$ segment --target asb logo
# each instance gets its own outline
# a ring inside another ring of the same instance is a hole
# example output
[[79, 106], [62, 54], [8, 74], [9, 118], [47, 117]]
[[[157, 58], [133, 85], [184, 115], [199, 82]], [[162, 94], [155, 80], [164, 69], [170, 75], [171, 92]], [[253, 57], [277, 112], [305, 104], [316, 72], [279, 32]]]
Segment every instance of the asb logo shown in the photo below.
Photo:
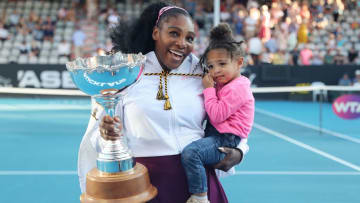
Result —
[[354, 95], [344, 95], [340, 97], [338, 97], [334, 102], [333, 101], [332, 108], [336, 115], [344, 119], [354, 119], [360, 117], [360, 96]]

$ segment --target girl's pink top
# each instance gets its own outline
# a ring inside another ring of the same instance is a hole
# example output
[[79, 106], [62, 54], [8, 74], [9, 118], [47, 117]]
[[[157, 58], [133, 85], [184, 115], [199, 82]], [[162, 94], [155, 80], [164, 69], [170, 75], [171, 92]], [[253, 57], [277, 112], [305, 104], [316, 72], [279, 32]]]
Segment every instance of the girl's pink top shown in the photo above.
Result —
[[221, 133], [231, 133], [239, 136], [242, 138], [247, 138], [252, 128], [253, 123], [254, 119], [254, 112], [255, 108], [254, 103], [254, 98], [250, 86], [250, 82], [247, 78], [243, 76], [239, 76], [227, 84], [223, 86], [217, 86], [216, 89], [212, 87], [203, 90], [204, 98], [205, 109], [210, 119], [211, 124]]

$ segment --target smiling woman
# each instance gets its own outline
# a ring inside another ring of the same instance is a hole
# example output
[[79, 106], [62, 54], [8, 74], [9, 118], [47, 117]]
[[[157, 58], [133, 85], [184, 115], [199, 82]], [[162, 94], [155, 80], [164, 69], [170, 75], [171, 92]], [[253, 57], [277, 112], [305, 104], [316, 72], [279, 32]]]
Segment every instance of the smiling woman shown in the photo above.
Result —
[[[82, 192], [85, 192], [86, 173], [94, 167], [96, 158], [94, 155], [102, 149], [102, 140], [117, 139], [120, 135], [119, 128], [124, 128], [123, 133], [127, 138], [129, 146], [137, 162], [141, 163], [148, 168], [151, 182], [158, 190], [158, 194], [150, 203], [184, 203], [190, 195], [184, 170], [181, 164], [180, 152], [190, 143], [201, 138], [204, 134], [203, 124], [205, 117], [205, 112], [202, 94], [203, 89], [201, 77], [204, 73], [198, 65], [198, 60], [192, 53], [195, 34], [194, 25], [190, 16], [186, 10], [160, 2], [151, 5], [144, 10], [139, 19], [130, 24], [121, 23], [116, 27], [111, 36], [114, 44], [113, 51], [120, 51], [124, 53], [141, 53], [146, 54], [146, 60], [142, 74], [137, 82], [125, 91], [122, 102], [118, 104], [117, 109], [123, 109], [123, 114], [116, 112], [116, 116], [122, 116], [123, 122], [119, 119], [106, 116], [101, 119], [91, 118], [89, 125], [81, 144], [79, 152], [79, 176]], [[209, 193], [208, 192], [210, 202], [224, 203], [228, 202], [225, 194], [213, 168], [209, 168], [207, 172]], [[221, 161], [218, 167], [227, 170], [242, 160], [242, 152], [246, 153], [247, 148], [246, 139], [239, 149], [227, 149], [226, 161]], [[99, 110], [94, 117], [101, 118], [105, 113]], [[92, 110], [99, 109], [95, 102]]]
[[157, 56], [162, 63], [162, 67], [169, 70], [174, 69], [180, 66], [180, 65], [187, 55], [189, 55], [193, 49], [193, 43], [195, 35], [194, 26], [191, 20], [188, 16], [180, 15], [176, 17], [174, 16], [169, 16], [167, 20], [160, 21], [155, 27], [153, 31], [153, 38], [155, 41], [155, 52]]

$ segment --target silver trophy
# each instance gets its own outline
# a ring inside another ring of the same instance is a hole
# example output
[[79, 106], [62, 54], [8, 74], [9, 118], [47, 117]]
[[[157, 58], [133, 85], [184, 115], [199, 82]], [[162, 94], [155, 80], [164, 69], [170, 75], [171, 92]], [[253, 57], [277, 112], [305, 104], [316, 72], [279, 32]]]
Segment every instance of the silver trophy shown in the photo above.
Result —
[[[125, 136], [121, 136], [114, 141], [108, 140], [103, 149], [98, 155], [97, 160], [97, 169], [94, 169], [87, 174], [87, 193], [83, 194], [81, 198], [82, 202], [90, 202], [91, 199], [122, 199], [126, 202], [134, 198], [134, 202], [148, 200], [157, 194], [156, 189], [150, 183], [146, 168], [140, 164], [136, 164], [127, 145]], [[125, 54], [118, 52], [112, 55], [97, 56], [86, 58], [79, 58], [74, 61], [68, 62], [66, 66], [70, 73], [73, 81], [78, 88], [85, 93], [95, 98], [96, 102], [103, 106], [107, 114], [114, 118], [116, 106], [121, 99], [120, 92], [136, 82], [141, 74], [146, 57], [141, 54]], [[135, 174], [140, 174], [141, 178], [137, 178], [129, 182], [129, 178]], [[128, 191], [124, 193], [124, 188], [132, 188], [136, 191]], [[143, 190], [136, 189], [135, 185], [142, 185]], [[146, 199], [136, 199], [139, 195]], [[123, 196], [120, 194], [130, 194], [131, 196]], [[104, 182], [109, 182], [105, 186]], [[115, 190], [123, 190], [117, 192]], [[121, 122], [124, 119], [120, 118]]]

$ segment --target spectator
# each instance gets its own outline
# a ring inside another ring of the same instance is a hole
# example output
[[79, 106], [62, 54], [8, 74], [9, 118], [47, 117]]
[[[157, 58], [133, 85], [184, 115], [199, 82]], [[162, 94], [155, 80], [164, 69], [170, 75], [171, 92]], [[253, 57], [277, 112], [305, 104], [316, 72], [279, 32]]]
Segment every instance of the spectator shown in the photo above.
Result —
[[40, 48], [37, 43], [36, 41], [32, 41], [31, 43], [30, 50], [30, 56], [32, 56], [39, 57], [40, 53]]
[[346, 58], [342, 53], [340, 49], [337, 49], [336, 54], [334, 57], [334, 64], [338, 65], [342, 65], [347, 63], [347, 59]]
[[335, 48], [337, 43], [336, 44], [335, 34], [331, 33], [330, 35], [329, 33], [329, 40], [327, 42], [327, 48], [330, 49]]
[[6, 40], [8, 40], [10, 35], [9, 36], [9, 31], [5, 28], [3, 23], [1, 21], [0, 24], [0, 40], [4, 42]]
[[302, 65], [306, 65], [307, 66], [311, 64], [311, 60], [313, 56], [313, 53], [311, 49], [310, 51], [308, 44], [305, 44], [304, 50], [303, 48], [300, 52], [300, 61]]
[[346, 41], [343, 37], [343, 35], [342, 34], [338, 34], [336, 38], [336, 43], [337, 41], [336, 45], [338, 49], [339, 48], [343, 47]]
[[42, 27], [42, 25], [41, 27], [39, 23], [34, 25], [36, 26], [35, 27], [32, 33], [34, 37], [35, 40], [40, 41], [42, 42], [44, 38], [44, 31]]
[[10, 14], [9, 19], [10, 24], [11, 26], [15, 26], [19, 23], [20, 17], [20, 16], [17, 12], [17, 10], [13, 10], [12, 14]]
[[111, 9], [109, 10], [109, 14], [107, 18], [108, 26], [109, 28], [113, 28], [114, 27], [118, 24], [119, 20], [119, 16], [116, 11], [115, 11]]
[[24, 55], [28, 54], [28, 53], [30, 49], [30, 48], [26, 43], [25, 41], [22, 41], [20, 45], [19, 44], [18, 48], [20, 52], [20, 54], [24, 54]]
[[67, 11], [64, 7], [62, 7], [58, 10], [57, 15], [57, 19], [60, 21], [64, 21], [66, 19]]
[[360, 69], [359, 69], [355, 71], [355, 77], [353, 83], [354, 86], [360, 86]]
[[287, 50], [290, 51], [294, 49], [296, 47], [297, 43], [297, 38], [296, 33], [297, 32], [294, 31], [290, 32], [290, 33], [287, 38]]
[[255, 37], [250, 38], [248, 42], [248, 52], [250, 53], [253, 60], [254, 64], [255, 65], [259, 64], [260, 60], [259, 61], [259, 57], [261, 53], [263, 48], [262, 43], [259, 37], [253, 36]]
[[271, 64], [272, 62], [272, 55], [267, 48], [263, 47], [263, 50], [260, 56], [260, 60], [262, 64]]
[[52, 40], [54, 36], [54, 28], [51, 24], [47, 24], [47, 23], [43, 25], [43, 33], [44, 33], [43, 37], [44, 35], [43, 39], [45, 40], [52, 41]]
[[71, 51], [71, 44], [63, 39], [62, 39], [60, 43], [58, 45], [58, 50], [57, 48], [58, 54], [60, 57], [64, 56], [68, 58], [70, 61]]
[[324, 64], [333, 64], [334, 62], [334, 57], [331, 53], [332, 49], [328, 49], [324, 57]]
[[290, 50], [291, 57], [290, 64], [294, 65], [298, 65], [299, 57], [300, 53], [297, 46], [295, 46], [295, 47], [291, 52]]
[[75, 58], [81, 57], [82, 55], [82, 49], [84, 45], [86, 37], [85, 33], [81, 30], [79, 26], [77, 26], [75, 32], [73, 34], [72, 39], [74, 47], [74, 50]]
[[319, 53], [314, 53], [312, 58], [311, 60], [311, 64], [314, 65], [322, 65], [324, 64], [323, 59], [320, 55]]
[[265, 43], [265, 47], [269, 49], [268, 50], [272, 53], [273, 53], [277, 52], [278, 48], [277, 40], [276, 40], [275, 36], [271, 36], [271, 38]]
[[252, 37], [256, 34], [259, 21], [259, 10], [256, 8], [251, 8], [250, 11], [249, 16], [245, 18], [244, 25], [245, 25], [244, 27], [245, 37], [246, 39], [250, 39]]
[[341, 76], [343, 77], [339, 79], [338, 84], [338, 85], [343, 86], [351, 86], [352, 84], [352, 83], [351, 79], [350, 79], [348, 74], [346, 73], [343, 74], [345, 75]]
[[302, 23], [298, 31], [298, 43], [307, 43], [308, 41], [308, 29], [306, 24], [304, 23]]
[[284, 65], [288, 64], [287, 58], [286, 58], [283, 50], [279, 50], [279, 51], [273, 54], [272, 63], [275, 65]]
[[355, 62], [355, 60], [358, 56], [358, 52], [355, 50], [354, 45], [354, 43], [351, 47], [351, 48], [348, 52], [348, 61], [350, 64], [354, 64]]
[[270, 14], [268, 10], [268, 6], [267, 5], [263, 5], [262, 7], [261, 5], [261, 23], [260, 27], [259, 36], [262, 41], [263, 42], [267, 42], [270, 38], [271, 37], [270, 22], [271, 19]]

